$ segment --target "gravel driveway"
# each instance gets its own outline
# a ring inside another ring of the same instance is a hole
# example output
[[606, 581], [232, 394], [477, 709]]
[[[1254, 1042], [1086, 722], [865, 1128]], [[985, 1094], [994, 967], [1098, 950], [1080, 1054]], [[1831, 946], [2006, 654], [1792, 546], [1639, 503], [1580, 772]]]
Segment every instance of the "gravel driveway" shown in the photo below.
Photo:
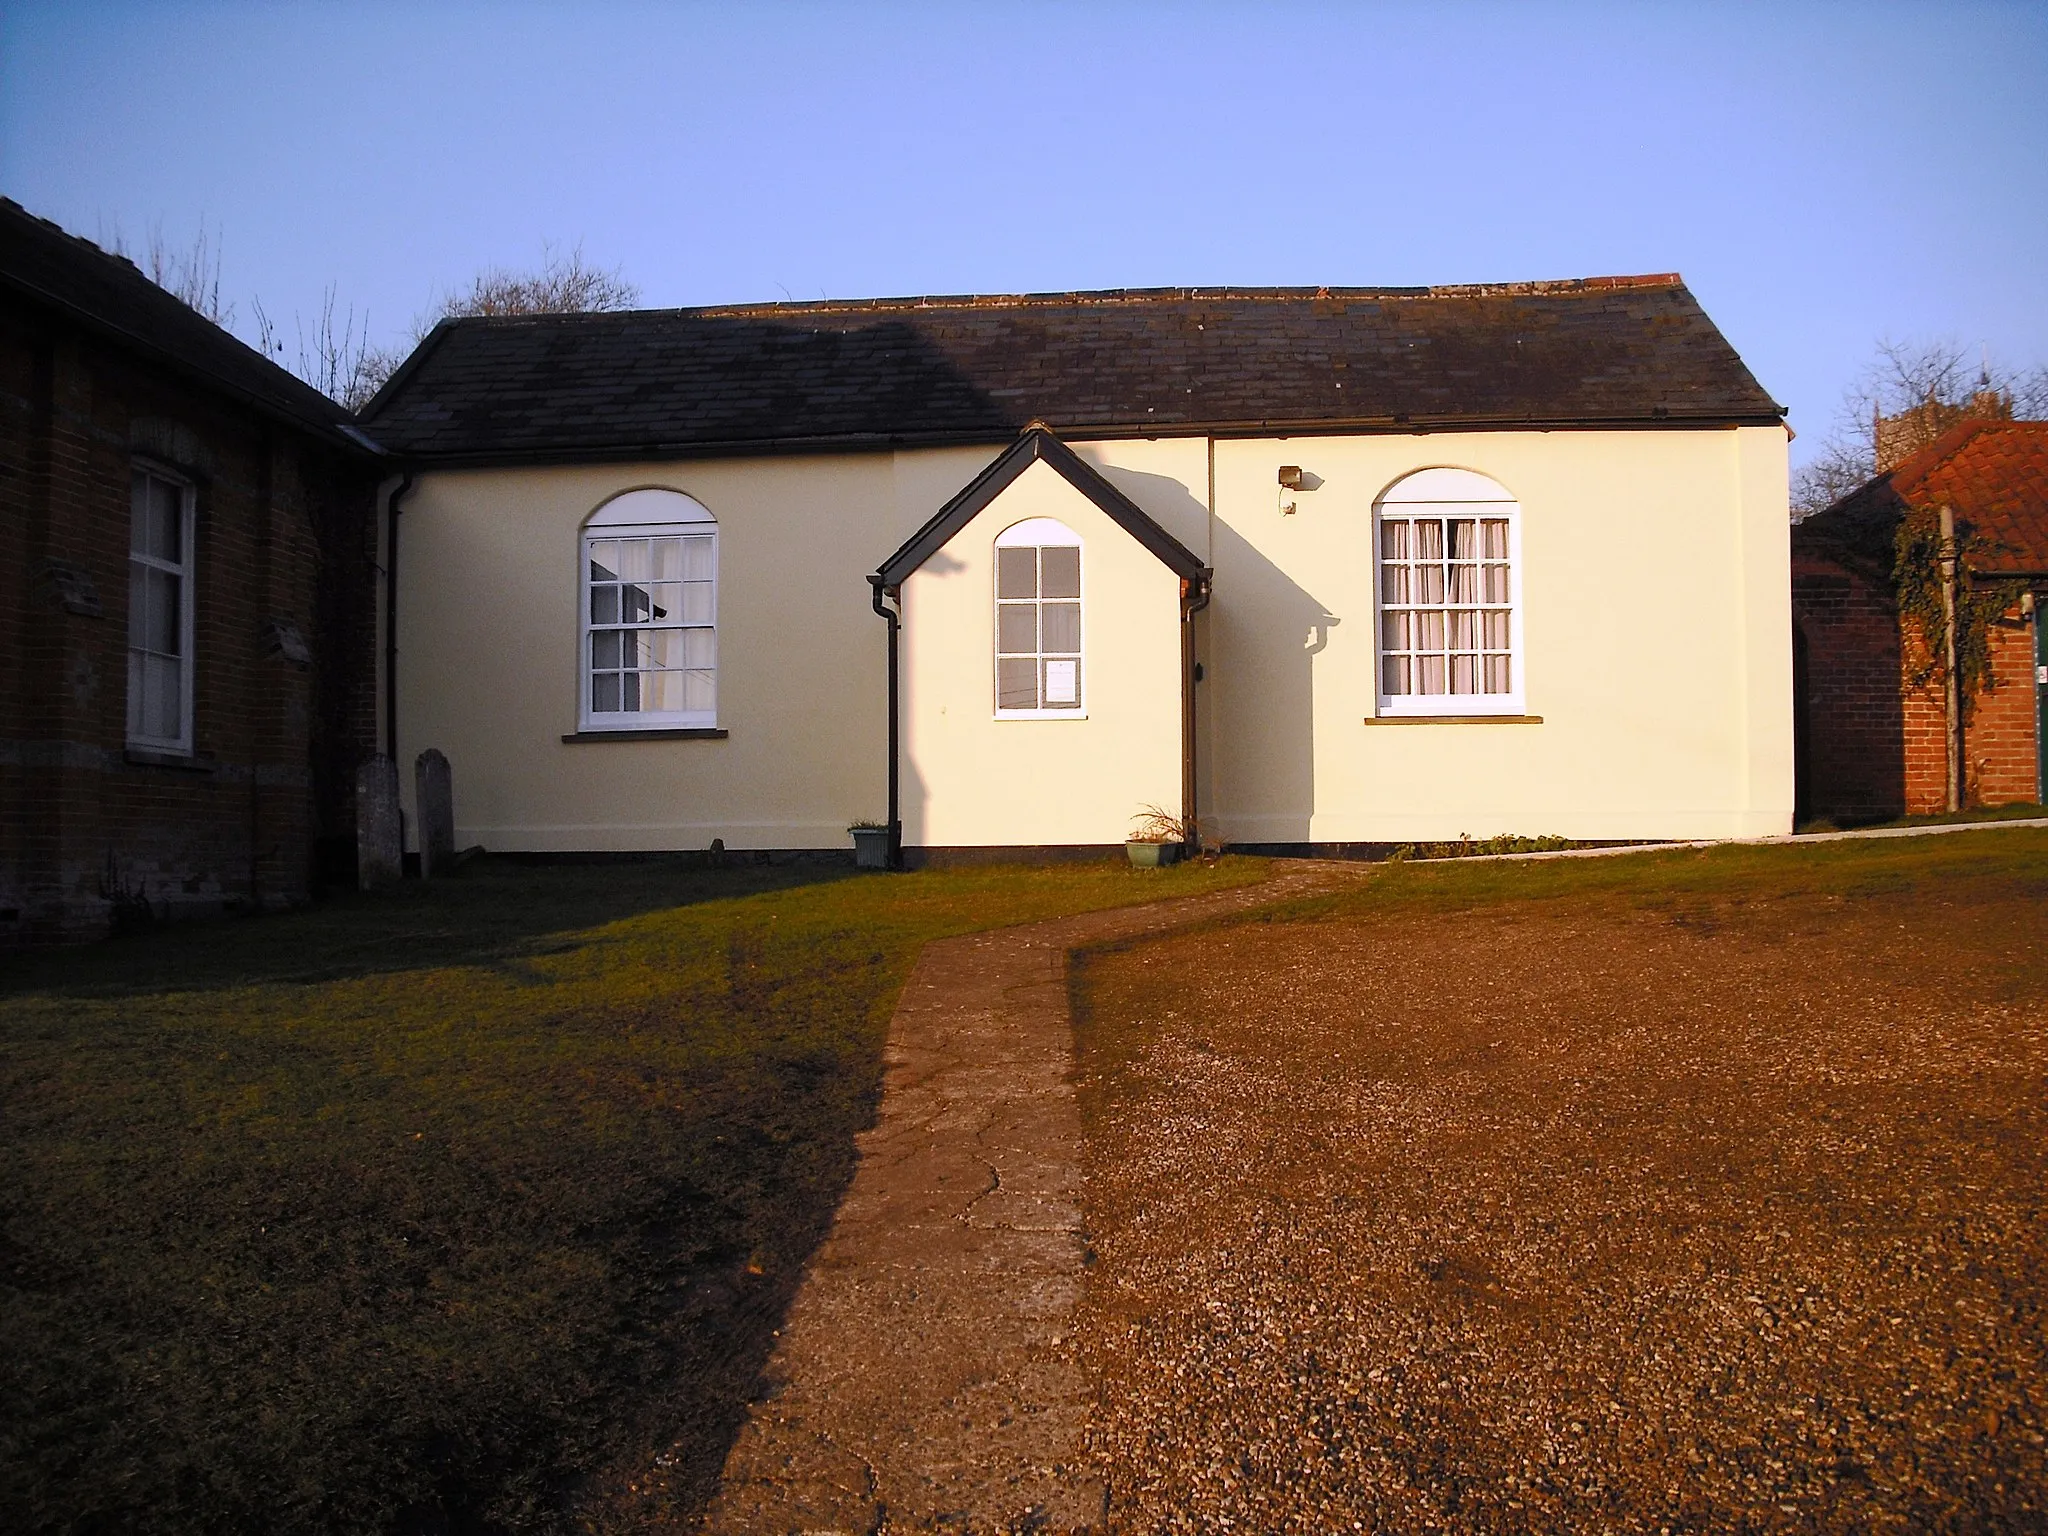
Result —
[[1592, 897], [1226, 927], [1089, 956], [1077, 974], [1092, 1266], [1082, 1357], [1102, 1385], [1092, 1447], [1111, 1476], [1114, 1530], [1979, 1531], [2048, 1529], [2043, 1281], [2048, 1247], [2048, 881], [2007, 872], [1839, 894], [1763, 892], [1652, 903]]

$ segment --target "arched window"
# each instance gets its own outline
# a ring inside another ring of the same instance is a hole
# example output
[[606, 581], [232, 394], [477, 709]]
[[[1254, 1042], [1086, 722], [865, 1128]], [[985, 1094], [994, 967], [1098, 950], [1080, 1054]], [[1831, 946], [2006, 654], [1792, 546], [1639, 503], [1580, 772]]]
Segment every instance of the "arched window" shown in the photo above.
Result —
[[692, 498], [671, 490], [645, 489], [627, 492], [605, 503], [586, 523], [582, 538], [582, 727], [593, 730], [716, 725], [716, 607], [717, 525], [711, 513]]
[[995, 638], [996, 712], [999, 718], [1073, 717], [1082, 711], [1082, 552], [1080, 535], [1053, 518], [1033, 518], [1009, 526], [995, 540]]
[[1519, 714], [1523, 706], [1519, 571], [1519, 506], [1508, 491], [1485, 476], [1463, 469], [1433, 468], [1405, 477], [1382, 495], [1375, 508], [1375, 550], [1379, 612], [1379, 713], [1387, 715]]

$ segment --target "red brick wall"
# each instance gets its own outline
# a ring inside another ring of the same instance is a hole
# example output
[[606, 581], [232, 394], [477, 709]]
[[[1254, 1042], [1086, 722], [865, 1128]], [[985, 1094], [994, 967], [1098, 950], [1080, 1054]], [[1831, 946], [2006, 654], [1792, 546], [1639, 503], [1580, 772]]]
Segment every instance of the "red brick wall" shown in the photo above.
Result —
[[1885, 587], [1870, 574], [1824, 551], [1802, 546], [1795, 530], [1792, 580], [1797, 666], [1798, 784], [1801, 816], [1853, 820], [1883, 820], [1903, 812], [1908, 794], [1900, 676], [1900, 627]]
[[[1885, 581], [1871, 556], [1794, 530], [1793, 600], [1798, 678], [1800, 815], [1852, 822], [1939, 811], [1946, 806], [1947, 778], [1944, 698], [1939, 686], [1910, 687], [1909, 679], [1924, 663], [1924, 648], [1911, 625], [1902, 629]], [[1964, 735], [1966, 804], [2032, 803], [2038, 796], [2033, 634], [2016, 607], [1992, 634], [1992, 686], [1973, 698]]]
[[[344, 787], [373, 738], [373, 487], [358, 464], [186, 381], [19, 306], [0, 307], [0, 710], [0, 939], [87, 936], [105, 930], [122, 891], [144, 898], [155, 913], [293, 904], [310, 894], [317, 839], [350, 835], [353, 802]], [[193, 759], [182, 766], [142, 761], [126, 747], [126, 658], [130, 477], [138, 455], [168, 463], [196, 481]], [[86, 573], [98, 596], [99, 614], [68, 612], [48, 578], [53, 560]], [[312, 664], [297, 667], [264, 643], [266, 624], [293, 624], [312, 649]]]
[[2016, 604], [1991, 634], [1991, 673], [1994, 686], [1977, 695], [1964, 735], [1972, 802], [1988, 806], [2037, 802], [2039, 795], [2036, 728], [2035, 639], [2031, 623]]

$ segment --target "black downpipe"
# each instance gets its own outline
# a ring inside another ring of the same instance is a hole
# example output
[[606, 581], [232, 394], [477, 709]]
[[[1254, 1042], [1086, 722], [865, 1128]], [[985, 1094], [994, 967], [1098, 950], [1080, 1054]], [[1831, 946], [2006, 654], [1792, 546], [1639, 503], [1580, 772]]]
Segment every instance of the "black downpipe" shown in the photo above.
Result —
[[1183, 721], [1183, 824], [1185, 832], [1185, 847], [1189, 856], [1199, 855], [1201, 847], [1198, 819], [1197, 726], [1197, 663], [1195, 653], [1195, 616], [1209, 605], [1212, 590], [1210, 577], [1206, 574], [1183, 586], [1182, 648], [1184, 704]]
[[387, 752], [395, 765], [398, 759], [397, 714], [397, 679], [398, 657], [396, 622], [398, 591], [398, 532], [401, 499], [409, 493], [415, 483], [412, 471], [406, 470], [387, 502], [385, 649], [385, 743]]
[[872, 589], [872, 605], [876, 614], [884, 618], [887, 624], [887, 785], [889, 842], [888, 866], [893, 870], [902, 868], [902, 826], [900, 818], [899, 778], [899, 645], [900, 613], [884, 604], [885, 595], [893, 595], [900, 604], [900, 588], [886, 594], [881, 573], [868, 576]]

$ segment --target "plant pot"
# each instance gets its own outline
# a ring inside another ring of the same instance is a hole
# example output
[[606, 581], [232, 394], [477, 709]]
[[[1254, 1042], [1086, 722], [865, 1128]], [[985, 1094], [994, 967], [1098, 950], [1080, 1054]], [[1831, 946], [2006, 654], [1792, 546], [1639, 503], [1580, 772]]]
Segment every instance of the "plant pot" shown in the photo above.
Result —
[[1128, 860], [1132, 866], [1143, 868], [1163, 867], [1178, 862], [1183, 852], [1183, 846], [1177, 843], [1131, 840], [1125, 843]]
[[857, 868], [867, 870], [885, 870], [889, 867], [890, 833], [888, 828], [851, 828], [850, 832], [854, 843]]

